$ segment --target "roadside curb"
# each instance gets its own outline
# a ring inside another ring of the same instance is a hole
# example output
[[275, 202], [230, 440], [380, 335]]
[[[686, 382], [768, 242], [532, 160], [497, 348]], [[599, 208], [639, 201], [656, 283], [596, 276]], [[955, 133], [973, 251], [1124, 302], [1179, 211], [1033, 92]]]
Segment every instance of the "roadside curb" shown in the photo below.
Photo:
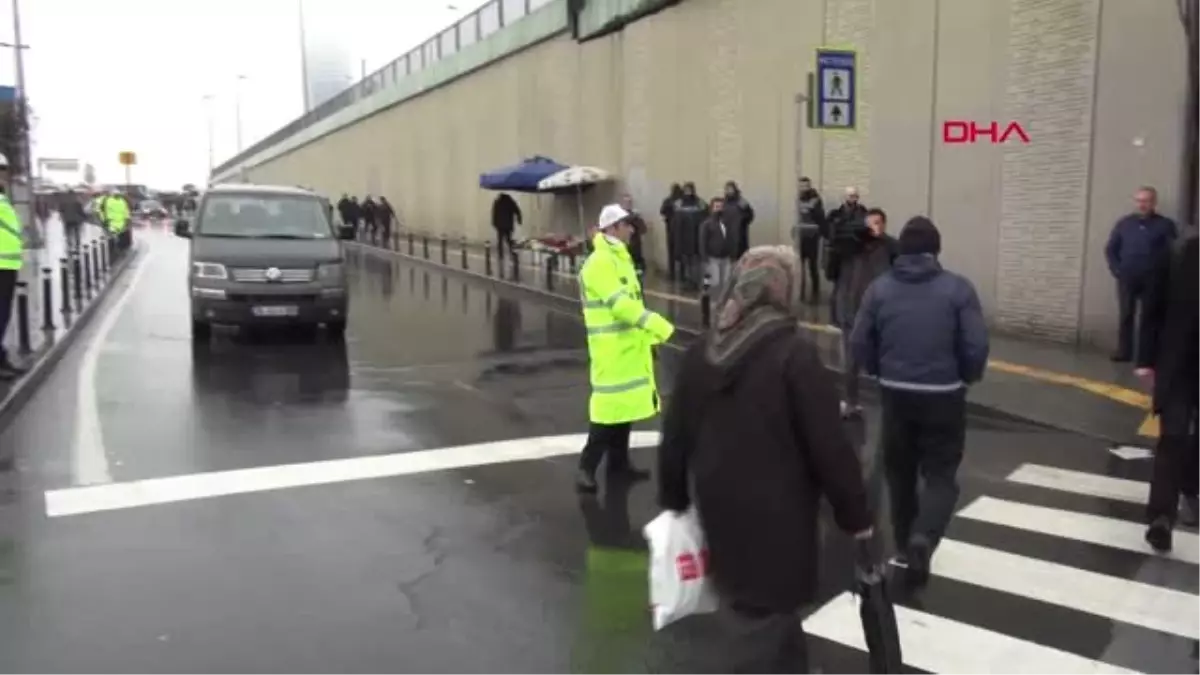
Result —
[[[15, 416], [33, 396], [86, 327], [102, 305], [106, 304], [110, 292], [125, 273], [141, 255], [142, 246], [135, 245], [124, 258], [111, 268], [107, 282], [80, 313], [73, 317], [70, 328], [55, 337], [32, 355], [30, 370], [8, 392], [0, 402], [0, 431], [4, 430]], [[10, 461], [14, 448], [0, 449], [0, 466]]]
[[[439, 271], [498, 285], [517, 292], [521, 292], [538, 299], [578, 309], [579, 302], [567, 296], [523, 283], [476, 271], [443, 264], [435, 260], [358, 242], [345, 242], [347, 248], [380, 258], [397, 258]], [[968, 400], [967, 409], [971, 413], [1004, 423], [1024, 425], [1042, 429], [1081, 434], [1110, 443], [1127, 443], [1128, 439], [1117, 439], [1067, 425], [1052, 423], [1002, 409], [998, 407]], [[693, 327], [676, 324], [676, 335], [685, 334], [688, 343], [701, 337], [704, 332]], [[827, 369], [840, 375], [841, 369], [826, 362]], [[873, 389], [873, 381], [863, 376], [862, 381]], [[674, 345], [682, 348], [687, 344]]]

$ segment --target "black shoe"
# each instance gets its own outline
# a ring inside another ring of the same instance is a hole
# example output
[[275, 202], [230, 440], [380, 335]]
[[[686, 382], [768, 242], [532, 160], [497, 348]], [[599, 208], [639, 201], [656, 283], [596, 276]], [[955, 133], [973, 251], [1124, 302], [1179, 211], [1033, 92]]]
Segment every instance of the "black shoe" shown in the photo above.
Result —
[[1172, 525], [1169, 519], [1164, 516], [1159, 516], [1154, 518], [1145, 533], [1145, 539], [1158, 553], [1168, 553], [1172, 548]]
[[1197, 527], [1200, 523], [1200, 499], [1196, 496], [1184, 496], [1181, 501], [1179, 512], [1179, 522], [1183, 525], [1190, 527]]
[[576, 491], [582, 494], [595, 494], [598, 490], [598, 485], [593, 474], [583, 469], [579, 469], [576, 474], [575, 481]]
[[625, 466], [612, 467], [608, 469], [607, 474], [611, 476], [631, 481], [641, 481], [648, 480], [651, 476], [651, 472], [646, 470], [639, 469], [631, 465], [623, 465]]
[[1132, 360], [1130, 356], [1119, 352], [1111, 355], [1110, 360], [1115, 363], [1126, 363]]
[[906, 582], [909, 587], [914, 589], [924, 587], [929, 581], [930, 571], [931, 545], [927, 538], [919, 535], [911, 538], [904, 556], [907, 562]]
[[10, 379], [14, 379], [26, 373], [27, 369], [16, 366], [10, 363], [0, 363], [0, 377], [7, 377]]

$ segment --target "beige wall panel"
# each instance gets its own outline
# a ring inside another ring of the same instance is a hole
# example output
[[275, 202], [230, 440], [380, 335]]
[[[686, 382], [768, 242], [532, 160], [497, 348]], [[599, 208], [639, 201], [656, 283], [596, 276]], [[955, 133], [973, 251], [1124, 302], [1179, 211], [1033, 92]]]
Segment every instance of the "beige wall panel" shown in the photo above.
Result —
[[[945, 145], [942, 141], [942, 123], [947, 120], [969, 120], [986, 121], [1006, 117], [1004, 91], [1007, 69], [1008, 3], [991, 0], [941, 0], [938, 9], [936, 88], [934, 103], [932, 150], [933, 168], [929, 197], [930, 215], [943, 234], [941, 259], [946, 266], [969, 277], [976, 287], [985, 310], [990, 314], [995, 309], [995, 286], [1000, 198], [1002, 156], [998, 148], [986, 145]], [[905, 215], [894, 210], [896, 219], [893, 232], [898, 234]]]
[[[896, 231], [910, 215], [928, 212], [932, 154], [934, 83], [937, 71], [935, 65], [937, 9], [938, 0], [911, 0], [900, 2], [883, 0], [875, 2], [875, 19], [871, 42], [872, 59], [870, 89], [873, 104], [869, 138], [872, 180], [869, 204], [886, 207]], [[958, 0], [959, 4], [973, 4], [970, 0]]]
[[1028, 145], [1008, 144], [1001, 146], [1004, 159], [995, 323], [1007, 330], [1065, 341], [1076, 340], [1079, 316], [1090, 161], [1090, 147], [1096, 40], [1099, 26], [1099, 0], [1011, 0], [1008, 94], [1009, 116], [1024, 124], [1033, 141]]
[[824, 46], [854, 48], [857, 52], [858, 83], [857, 90], [857, 129], [853, 132], [824, 132], [822, 186], [832, 205], [840, 203], [843, 189], [848, 186], [858, 187], [867, 203], [871, 201], [871, 178], [872, 174], [870, 148], [871, 125], [874, 105], [872, 88], [873, 84], [872, 66], [873, 60], [870, 43], [875, 23], [875, 0], [826, 0]]
[[1081, 326], [1082, 341], [1115, 349], [1117, 316], [1115, 283], [1107, 270], [1103, 250], [1114, 221], [1132, 209], [1132, 194], [1137, 185], [1146, 184], [1158, 187], [1161, 211], [1175, 218], [1181, 205], [1182, 115], [1186, 93], [1186, 43], [1175, 0], [1105, 0], [1102, 4], [1100, 44], [1094, 125], [1091, 185]]

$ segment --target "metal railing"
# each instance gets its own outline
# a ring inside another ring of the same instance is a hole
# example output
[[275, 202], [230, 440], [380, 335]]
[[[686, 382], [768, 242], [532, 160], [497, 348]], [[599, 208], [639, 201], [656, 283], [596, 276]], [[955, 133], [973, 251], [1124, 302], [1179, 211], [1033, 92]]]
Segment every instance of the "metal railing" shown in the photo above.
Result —
[[219, 165], [213, 170], [214, 174], [224, 173], [245, 160], [281, 142], [302, 130], [379, 92], [396, 86], [406, 78], [429, 68], [436, 63], [520, 20], [554, 0], [492, 0], [459, 21], [345, 89]]

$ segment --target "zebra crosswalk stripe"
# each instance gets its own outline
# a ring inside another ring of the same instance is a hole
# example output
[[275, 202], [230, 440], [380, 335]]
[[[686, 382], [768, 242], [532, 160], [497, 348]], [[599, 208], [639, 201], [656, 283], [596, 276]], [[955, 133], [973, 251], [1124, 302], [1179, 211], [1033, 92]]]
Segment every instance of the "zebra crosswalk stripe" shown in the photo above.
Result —
[[[1024, 598], [1160, 633], [1194, 639], [1200, 634], [1200, 614], [1195, 610], [1199, 599], [1195, 594], [1053, 562], [946, 537], [932, 559], [933, 584], [938, 577], [1016, 597]], [[937, 615], [930, 608], [896, 607], [905, 664], [931, 672], [983, 673], [996, 672], [1124, 673], [1133, 671], [1031, 641]], [[1143, 540], [1144, 524], [1119, 519], [1036, 505], [985, 495], [975, 499], [955, 514], [958, 518], [1130, 552], [1153, 555]], [[1148, 494], [1148, 483], [1036, 464], [1023, 464], [1007, 476], [1007, 482], [1110, 501], [1143, 504]], [[858, 650], [866, 650], [854, 595], [847, 593], [832, 599], [804, 620], [806, 633]], [[1174, 561], [1193, 565], [1200, 564], [1200, 538], [1189, 532], [1175, 532]]]

